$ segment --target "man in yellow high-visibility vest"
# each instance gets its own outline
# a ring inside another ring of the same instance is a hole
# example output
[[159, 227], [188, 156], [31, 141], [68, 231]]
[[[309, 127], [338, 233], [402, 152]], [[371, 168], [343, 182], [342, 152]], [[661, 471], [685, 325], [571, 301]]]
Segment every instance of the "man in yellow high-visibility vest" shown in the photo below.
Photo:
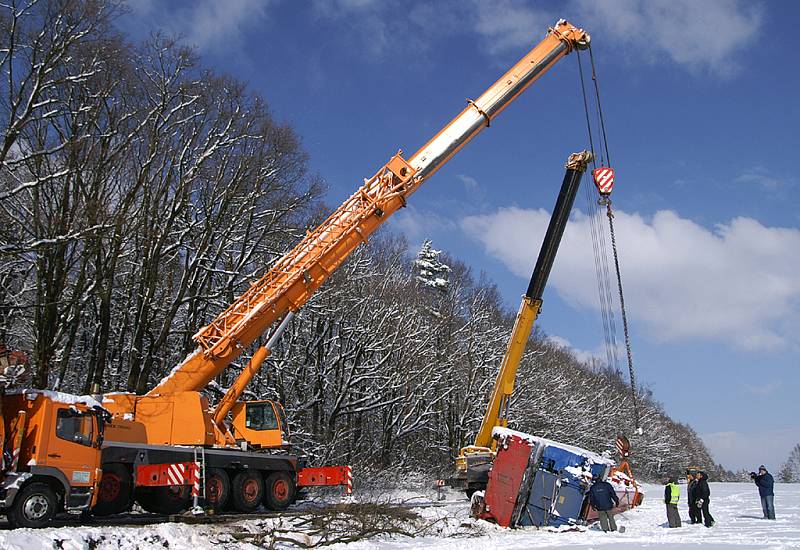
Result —
[[678, 509], [678, 505], [680, 494], [680, 487], [677, 483], [675, 477], [670, 477], [665, 487], [665, 499], [667, 518], [670, 528], [681, 527], [681, 521]]

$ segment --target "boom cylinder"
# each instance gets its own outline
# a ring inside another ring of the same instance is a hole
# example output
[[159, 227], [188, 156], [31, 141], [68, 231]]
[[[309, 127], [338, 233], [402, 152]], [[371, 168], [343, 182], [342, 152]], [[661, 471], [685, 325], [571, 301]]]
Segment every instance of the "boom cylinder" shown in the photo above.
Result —
[[591, 153], [587, 151], [571, 154], [566, 165], [566, 171], [558, 197], [543, 242], [526, 294], [531, 300], [541, 300], [550, 273], [579, 187], [582, 176], [592, 158]]

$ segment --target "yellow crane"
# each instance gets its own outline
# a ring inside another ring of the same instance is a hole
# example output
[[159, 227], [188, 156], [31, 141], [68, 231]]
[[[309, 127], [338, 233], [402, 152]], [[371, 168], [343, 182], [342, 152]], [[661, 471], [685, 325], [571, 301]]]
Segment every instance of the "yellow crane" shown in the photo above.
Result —
[[533, 327], [541, 309], [542, 297], [582, 177], [592, 159], [592, 154], [587, 151], [571, 154], [566, 164], [566, 174], [544, 238], [528, 288], [522, 299], [512, 332], [495, 382], [490, 400], [473, 445], [462, 448], [456, 460], [456, 474], [449, 484], [465, 489], [468, 495], [477, 490], [485, 489], [489, 470], [494, 459], [496, 442], [492, 437], [494, 427], [507, 427], [509, 407], [514, 388], [517, 370]]

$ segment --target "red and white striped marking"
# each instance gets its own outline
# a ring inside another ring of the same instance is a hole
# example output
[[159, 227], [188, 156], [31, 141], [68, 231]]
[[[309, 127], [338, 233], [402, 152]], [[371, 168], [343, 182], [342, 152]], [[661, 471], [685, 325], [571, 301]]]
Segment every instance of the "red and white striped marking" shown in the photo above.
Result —
[[167, 478], [170, 485], [183, 485], [185, 481], [186, 468], [184, 463], [177, 463], [175, 464], [170, 464], [167, 470]]
[[345, 468], [345, 495], [351, 495], [353, 491], [353, 484], [352, 467], [348, 464]]
[[594, 181], [599, 193], [602, 195], [607, 195], [611, 193], [614, 183], [614, 169], [610, 167], [600, 167], [593, 170], [593, 175]]
[[13, 451], [11, 465], [9, 469], [10, 472], [15, 472], [17, 469], [20, 453], [20, 447], [15, 447]]
[[437, 487], [439, 487], [440, 488], [445, 486], [445, 480], [443, 479], [437, 479], [436, 482]]
[[191, 474], [192, 488], [192, 497], [200, 497], [200, 474], [201, 468], [199, 462], [194, 462]]

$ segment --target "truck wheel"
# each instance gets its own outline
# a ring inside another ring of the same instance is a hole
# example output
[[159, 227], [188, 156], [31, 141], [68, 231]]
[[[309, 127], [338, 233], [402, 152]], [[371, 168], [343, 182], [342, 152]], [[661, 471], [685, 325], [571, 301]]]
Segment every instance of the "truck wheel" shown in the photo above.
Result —
[[230, 478], [225, 470], [218, 468], [210, 468], [206, 480], [206, 499], [208, 503], [213, 509], [218, 511], [223, 510], [229, 499], [231, 492], [231, 483]]
[[98, 490], [97, 502], [92, 510], [92, 514], [98, 516], [105, 516], [113, 514], [121, 513], [129, 509], [131, 497], [133, 490], [131, 475], [127, 467], [122, 464], [114, 463], [103, 465], [102, 470], [102, 474]]
[[292, 476], [288, 472], [282, 471], [277, 472], [273, 472], [267, 477], [264, 502], [267, 507], [272, 510], [280, 511], [284, 510], [295, 501], [296, 493], [296, 485]]
[[54, 491], [48, 484], [41, 482], [34, 482], [23, 488], [17, 495], [7, 515], [8, 520], [12, 527], [40, 528], [46, 526], [55, 516], [58, 500]]
[[233, 507], [238, 511], [247, 513], [252, 512], [258, 508], [264, 496], [264, 484], [262, 476], [260, 472], [255, 470], [243, 470], [236, 474], [232, 483], [232, 499]]
[[156, 487], [142, 488], [136, 491], [136, 499], [142, 508], [148, 512], [152, 513], [168, 515], [175, 514], [188, 509], [191, 504], [191, 490], [189, 486], [167, 486], [163, 487]]

